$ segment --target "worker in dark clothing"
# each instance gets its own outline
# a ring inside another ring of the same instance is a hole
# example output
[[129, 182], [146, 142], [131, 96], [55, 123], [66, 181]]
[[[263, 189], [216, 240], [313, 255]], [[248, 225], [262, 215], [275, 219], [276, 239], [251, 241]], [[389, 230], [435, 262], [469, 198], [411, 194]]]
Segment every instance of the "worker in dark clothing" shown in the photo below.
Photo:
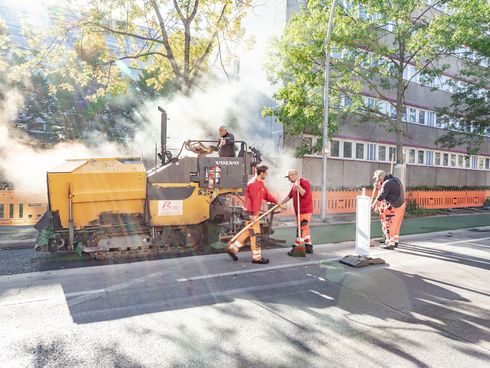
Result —
[[398, 246], [400, 235], [400, 230], [406, 207], [404, 189], [400, 179], [381, 170], [377, 170], [373, 177], [380, 186], [380, 191], [372, 206], [375, 210], [379, 211], [385, 243], [384, 249], [393, 249]]
[[211, 146], [214, 151], [218, 151], [220, 157], [236, 157], [235, 148], [235, 140], [233, 135], [228, 131], [227, 127], [223, 125], [219, 129], [220, 139], [217, 146]]

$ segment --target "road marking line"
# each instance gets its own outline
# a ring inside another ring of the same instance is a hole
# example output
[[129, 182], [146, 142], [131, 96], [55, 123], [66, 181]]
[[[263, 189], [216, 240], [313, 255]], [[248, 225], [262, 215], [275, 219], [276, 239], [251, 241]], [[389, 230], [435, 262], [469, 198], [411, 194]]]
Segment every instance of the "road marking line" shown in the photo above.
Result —
[[[212, 297], [216, 303], [216, 297], [224, 297], [249, 293], [253, 292], [284, 288], [303, 285], [318, 282], [316, 280], [309, 278], [302, 280], [297, 280], [272, 284], [253, 286], [243, 288], [239, 288], [221, 291], [202, 294], [186, 296], [162, 300], [150, 303], [146, 303], [133, 305], [129, 305], [121, 307], [113, 307], [109, 308], [85, 311], [75, 313], [74, 320], [80, 319], [80, 317], [88, 316], [93, 318], [97, 315], [103, 315], [109, 312], [113, 317], [115, 312], [123, 312], [137, 308], [139, 311], [142, 308], [150, 308], [154, 307], [179, 304], [188, 301], [195, 303], [197, 300]], [[67, 303], [71, 306], [70, 302]]]
[[456, 244], [465, 243], [473, 241], [477, 242], [479, 241], [486, 240], [490, 239], [490, 237], [486, 237], [482, 238], [473, 238], [462, 240], [450, 242], [443, 243], [446, 245], [452, 245]]
[[439, 254], [427, 252], [427, 250], [432, 250], [435, 248], [426, 247], [415, 244], [407, 243], [402, 244], [414, 247], [424, 248], [422, 249], [403, 248], [399, 248], [399, 251], [405, 253], [410, 254], [414, 254], [420, 256], [429, 256], [442, 261], [461, 261], [461, 260], [488, 265], [490, 265], [490, 261], [469, 258], [462, 256], [457, 253], [446, 251], [450, 254]]
[[468, 242], [470, 243], [466, 243], [468, 244], [480, 247], [484, 247], [486, 248], [490, 247], [490, 244], [484, 244], [478, 243]]
[[67, 298], [93, 294], [103, 293], [107, 291], [106, 289], [94, 289], [92, 290], [87, 290], [75, 292], [68, 293], [64, 293]]
[[253, 273], [264, 272], [289, 268], [320, 264], [324, 262], [337, 260], [340, 258], [331, 258], [322, 260], [312, 261], [290, 264], [281, 265], [275, 266], [270, 266], [265, 268], [261, 268], [245, 270], [226, 272], [186, 278], [182, 278], [175, 280], [178, 282], [184, 282], [201, 280], [229, 276], [234, 276], [236, 275]]

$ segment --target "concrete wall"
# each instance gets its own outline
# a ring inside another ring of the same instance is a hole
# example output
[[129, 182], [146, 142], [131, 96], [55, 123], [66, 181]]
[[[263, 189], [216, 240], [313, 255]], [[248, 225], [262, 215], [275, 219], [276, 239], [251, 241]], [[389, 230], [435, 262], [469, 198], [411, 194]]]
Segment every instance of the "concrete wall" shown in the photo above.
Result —
[[[446, 186], [490, 186], [490, 171], [484, 171], [449, 168], [430, 167], [407, 165], [407, 186], [410, 187], [426, 185], [429, 186], [441, 185]], [[361, 161], [334, 159], [329, 159], [327, 165], [327, 186], [332, 188], [349, 187], [357, 187], [372, 184], [372, 176], [375, 170], [381, 169], [388, 172], [391, 169], [389, 164]], [[321, 159], [316, 157], [305, 157], [302, 161], [302, 175], [310, 180], [313, 186], [319, 187], [321, 184]]]

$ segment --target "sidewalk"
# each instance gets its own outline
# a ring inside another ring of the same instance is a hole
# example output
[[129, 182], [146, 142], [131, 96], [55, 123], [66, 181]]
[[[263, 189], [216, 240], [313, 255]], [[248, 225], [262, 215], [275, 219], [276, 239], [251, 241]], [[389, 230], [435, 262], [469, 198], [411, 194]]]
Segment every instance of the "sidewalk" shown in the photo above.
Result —
[[[356, 223], [356, 213], [346, 213], [344, 214], [327, 214], [327, 217], [325, 221], [321, 220], [319, 215], [314, 215], [312, 218], [312, 226], [321, 225], [330, 225]], [[481, 214], [484, 215], [490, 214], [490, 207], [484, 207], [482, 208], [467, 208], [444, 210], [440, 210], [442, 213], [432, 216], [410, 217], [405, 216], [405, 219], [423, 218], [427, 218], [448, 216], [477, 215]], [[297, 226], [295, 216], [277, 216], [274, 220], [276, 228], [277, 227]], [[378, 220], [376, 216], [372, 216], [372, 222], [377, 222]]]

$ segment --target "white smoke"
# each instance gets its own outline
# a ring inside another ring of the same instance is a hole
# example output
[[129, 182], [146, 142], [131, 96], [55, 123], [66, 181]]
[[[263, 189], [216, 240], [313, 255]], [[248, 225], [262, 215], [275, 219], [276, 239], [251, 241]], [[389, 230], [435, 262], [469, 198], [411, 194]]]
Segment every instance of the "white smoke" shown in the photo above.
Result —
[[[218, 127], [224, 124], [228, 125], [236, 140], [242, 140], [262, 150], [264, 163], [270, 167], [269, 187], [283, 189], [290, 187], [286, 179], [282, 179], [288, 168], [296, 168], [301, 173], [300, 161], [295, 159], [289, 150], [282, 151], [282, 137], [276, 125], [261, 118], [261, 110], [265, 107], [270, 107], [273, 102], [270, 98], [272, 90], [262, 69], [263, 59], [267, 39], [264, 35], [272, 33], [269, 29], [263, 30], [264, 21], [274, 12], [274, 8], [264, 9], [262, 18], [252, 14], [248, 20], [247, 32], [251, 32], [258, 41], [251, 50], [242, 50], [240, 57], [242, 61], [242, 81], [227, 81], [219, 80], [208, 81], [203, 88], [197, 89], [189, 96], [178, 95], [172, 98], [149, 101], [139, 108], [134, 113], [141, 126], [134, 139], [125, 146], [118, 145], [101, 140], [99, 136], [91, 142], [91, 146], [77, 142], [61, 143], [47, 149], [36, 147], [26, 134], [22, 134], [13, 128], [12, 124], [23, 104], [22, 96], [17, 93], [9, 93], [6, 100], [0, 103], [0, 176], [13, 183], [17, 190], [46, 193], [46, 172], [68, 159], [93, 157], [142, 156], [151, 159], [154, 155], [155, 143], [160, 143], [160, 113], [156, 107], [161, 106], [166, 110], [169, 118], [168, 127], [168, 147], [176, 154], [183, 142], [189, 139], [218, 140]], [[190, 155], [188, 151], [182, 155]]]
[[38, 147], [26, 134], [17, 130], [11, 123], [16, 117], [19, 110], [23, 104], [23, 97], [14, 90], [5, 95], [5, 99], [0, 105], [0, 173], [2, 177], [13, 184], [16, 190], [46, 194], [46, 175], [47, 171], [68, 159], [115, 156], [126, 154], [123, 148], [112, 143], [102, 142], [93, 147], [77, 142], [59, 143], [48, 149]]

